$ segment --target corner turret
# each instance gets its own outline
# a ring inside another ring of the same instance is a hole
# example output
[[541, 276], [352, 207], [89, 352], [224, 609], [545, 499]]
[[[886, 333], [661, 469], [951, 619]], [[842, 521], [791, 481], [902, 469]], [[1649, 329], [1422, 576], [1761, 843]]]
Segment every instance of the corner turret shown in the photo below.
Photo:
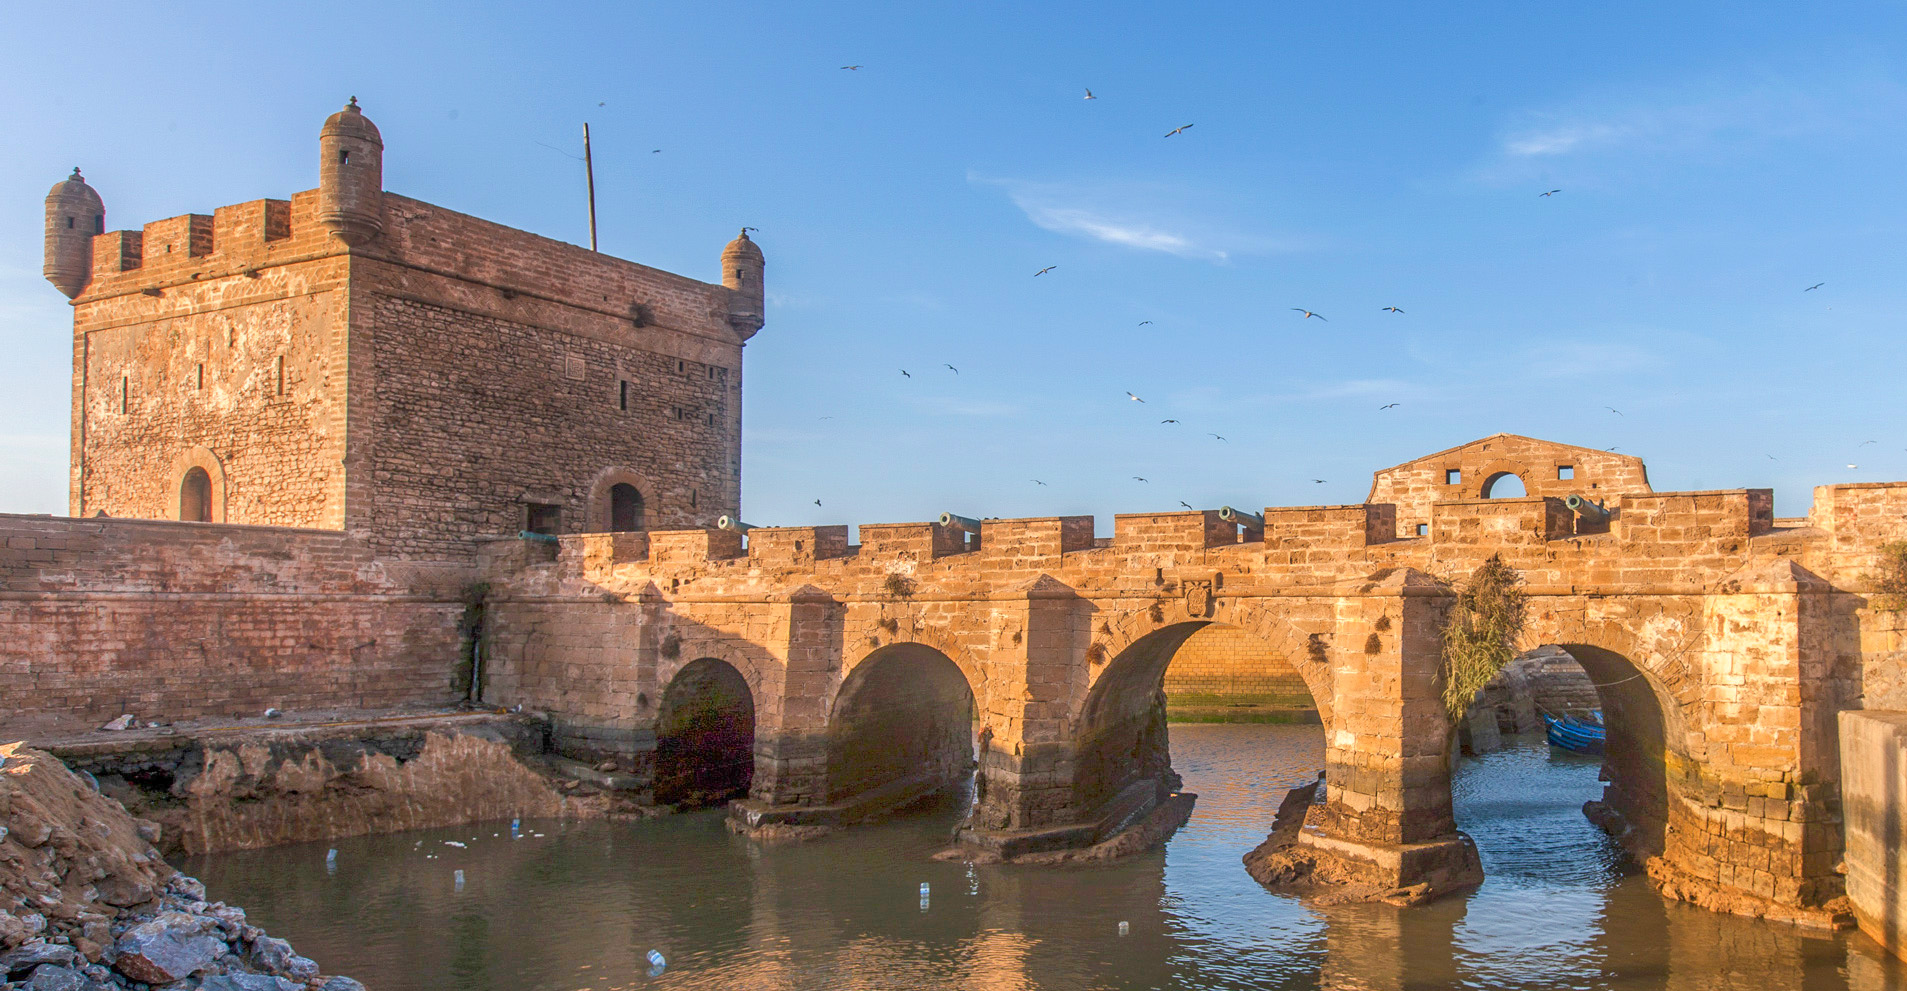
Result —
[[382, 231], [382, 181], [381, 164], [383, 144], [379, 130], [361, 111], [354, 96], [347, 106], [327, 119], [320, 135], [321, 157], [318, 221], [334, 236], [353, 248], [374, 240]]
[[45, 201], [44, 277], [69, 298], [78, 297], [91, 279], [92, 237], [104, 231], [104, 207], [100, 196], [81, 176], [79, 168], [75, 167], [71, 176], [52, 187]]
[[727, 245], [722, 254], [722, 283], [729, 291], [728, 323], [744, 341], [752, 337], [765, 323], [764, 275], [765, 261], [761, 250], [749, 237], [745, 227], [738, 236]]

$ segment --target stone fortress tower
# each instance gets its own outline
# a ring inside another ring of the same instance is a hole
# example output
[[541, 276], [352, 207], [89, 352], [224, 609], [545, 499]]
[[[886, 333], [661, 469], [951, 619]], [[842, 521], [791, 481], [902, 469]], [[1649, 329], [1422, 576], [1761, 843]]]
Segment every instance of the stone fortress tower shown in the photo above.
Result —
[[152, 222], [140, 230], [105, 232], [103, 200], [75, 171], [46, 200], [45, 276], [74, 302], [74, 363], [70, 513], [347, 530], [366, 538], [380, 554], [407, 559], [465, 560], [479, 539], [527, 530], [552, 533], [708, 526], [739, 508], [742, 347], [764, 325], [764, 255], [744, 232], [723, 250], [720, 284], [700, 282], [488, 222], [382, 189], [382, 135], [354, 100], [322, 125], [318, 189]]

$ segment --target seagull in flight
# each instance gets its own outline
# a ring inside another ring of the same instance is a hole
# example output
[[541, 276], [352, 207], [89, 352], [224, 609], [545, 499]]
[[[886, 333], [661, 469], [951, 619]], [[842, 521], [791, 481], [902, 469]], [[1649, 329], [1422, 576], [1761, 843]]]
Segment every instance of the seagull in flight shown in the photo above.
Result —
[[1188, 510], [1196, 511], [1192, 506], [1185, 502], [1181, 500], [1178, 504]]
[[1313, 478], [1311, 481], [1317, 484], [1325, 484], [1327, 480]]
[[1034, 273], [1034, 277], [1038, 277], [1047, 273], [1055, 269], [1058, 266], [1048, 266]]
[[835, 418], [831, 416], [826, 416], [818, 417], [818, 420], [829, 420]]
[[950, 364], [946, 364], [944, 363], [943, 367], [945, 367], [957, 375], [960, 374], [958, 369]]
[[1320, 315], [1305, 308], [1293, 307], [1292, 310], [1303, 314], [1304, 318], [1316, 318], [1328, 323], [1328, 320]]
[[1812, 285], [1803, 290], [1805, 292], [1814, 290], [1820, 288], [1826, 284], [1823, 282]]
[[1168, 138], [1182, 133], [1186, 130], [1195, 125], [1191, 124], [1187, 124], [1175, 128], [1163, 136]]
[[840, 67], [841, 69], [851, 71], [857, 71], [865, 66], [856, 63], [855, 65], [848, 65]]
[[1036, 479], [1030, 479], [1030, 481], [1037, 485], [1042, 486], [1047, 486], [1046, 482]]
[[1130, 400], [1141, 403], [1146, 402], [1143, 399], [1128, 391], [1126, 394]]
[[1095, 100], [1097, 98], [1089, 88], [1085, 88], [1085, 94], [1083, 99], [1088, 100]]
[[1213, 437], [1221, 442], [1226, 442], [1226, 438], [1216, 433], [1209, 433], [1208, 435]]
[[1162, 424], [1177, 424], [1181, 421], [1174, 419], [1163, 419], [1159, 422]]
[[1621, 411], [1614, 408], [1605, 406], [1605, 409], [1607, 409], [1613, 413], [1620, 416], [1624, 415]]
[[1550, 197], [1562, 191], [1561, 189], [1554, 189], [1541, 193], [1539, 197]]
[[911, 379], [911, 375], [908, 371], [904, 369], [898, 369], [903, 376]]
[[1143, 326], [1152, 324], [1153, 323], [1152, 319], [1139, 322], [1138, 326]]
[[662, 152], [662, 149], [652, 149], [652, 154], [658, 154]]
[[813, 501], [815, 506], [822, 506], [821, 500], [817, 499]]
[[1406, 312], [1394, 306], [1388, 306], [1381, 309], [1384, 311], [1391, 312], [1395, 314], [1402, 314]]
[[1396, 407], [1400, 405], [1399, 403], [1391, 403], [1380, 407], [1379, 410], [1381, 411]]
[[1857, 469], [1860, 467], [1856, 464], [1848, 464], [1846, 467], [1849, 469]]
[[1868, 440], [1857, 446], [1865, 446], [1869, 444], [1874, 444], [1878, 442], [1874, 440]]
[[1139, 482], [1149, 484], [1148, 480], [1142, 477], [1138, 476], [1132, 476], [1133, 479]]

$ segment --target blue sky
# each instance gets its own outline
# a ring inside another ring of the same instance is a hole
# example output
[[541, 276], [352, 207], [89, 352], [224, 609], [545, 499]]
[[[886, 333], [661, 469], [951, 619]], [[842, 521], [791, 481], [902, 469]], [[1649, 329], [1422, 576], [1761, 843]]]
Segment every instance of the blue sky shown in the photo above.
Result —
[[0, 345], [10, 357], [0, 395], [0, 511], [65, 512], [71, 348], [69, 308], [40, 275], [41, 197], [76, 163], [102, 191], [111, 229], [315, 186], [317, 127], [351, 94], [384, 131], [388, 189], [560, 239], [587, 242], [578, 132], [593, 125], [603, 250], [709, 281], [735, 228], [751, 224], [768, 257], [769, 319], [746, 353], [744, 518], [767, 525], [1095, 512], [1105, 533], [1114, 512], [1362, 501], [1373, 470], [1501, 430], [1645, 456], [1658, 490], [1775, 486], [1779, 514], [1805, 513], [1815, 484], [1907, 478], [1907, 334], [1907, 6], [1533, 2], [1466, 4], [610, 4], [318, 5], [89, 3], [81, 24], [71, 10], [22, 4], [0, 38], [7, 138], [0, 175]]

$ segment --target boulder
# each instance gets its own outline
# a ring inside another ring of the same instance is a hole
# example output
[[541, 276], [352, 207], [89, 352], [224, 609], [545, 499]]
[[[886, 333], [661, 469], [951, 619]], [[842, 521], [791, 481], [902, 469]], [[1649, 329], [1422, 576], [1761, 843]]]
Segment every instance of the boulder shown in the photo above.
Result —
[[301, 985], [280, 977], [258, 974], [236, 973], [205, 978], [200, 985], [200, 991], [300, 991]]
[[248, 959], [251, 964], [266, 972], [275, 974], [288, 973], [295, 954], [288, 942], [282, 939], [268, 936], [261, 936], [253, 941]]
[[285, 972], [300, 981], [305, 981], [317, 976], [321, 970], [316, 962], [303, 956], [293, 956], [289, 962]]
[[0, 955], [0, 971], [9, 974], [22, 974], [42, 965], [51, 964], [70, 966], [76, 962], [77, 953], [69, 946], [51, 944], [42, 939], [35, 939]]
[[208, 967], [229, 951], [222, 940], [202, 934], [202, 925], [211, 924], [211, 920], [201, 920], [179, 912], [168, 911], [127, 931], [116, 944], [115, 968], [132, 979], [149, 984], [163, 984], [181, 980]]
[[342, 976], [337, 976], [328, 979], [320, 986], [319, 991], [366, 991], [365, 986], [351, 978]]
[[24, 991], [93, 991], [99, 986], [77, 970], [53, 964], [46, 964], [37, 968], [24, 986]]

